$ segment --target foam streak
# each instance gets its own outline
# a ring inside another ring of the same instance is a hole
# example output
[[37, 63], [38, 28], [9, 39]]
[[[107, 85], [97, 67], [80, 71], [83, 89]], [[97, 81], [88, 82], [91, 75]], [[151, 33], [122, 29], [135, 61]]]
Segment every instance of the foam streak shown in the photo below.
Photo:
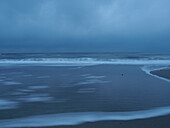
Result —
[[0, 122], [0, 126], [4, 128], [19, 127], [17, 128], [24, 127], [35, 127], [52, 126], [71, 125], [76, 125], [87, 122], [103, 121], [108, 120], [130, 120], [143, 119], [161, 116], [170, 114], [170, 105], [169, 107], [165, 107], [157, 108], [149, 110], [136, 111], [128, 112], [85, 112], [69, 113], [53, 114], [49, 115], [45, 115], [35, 116], [23, 118], [13, 119], [1, 120]]

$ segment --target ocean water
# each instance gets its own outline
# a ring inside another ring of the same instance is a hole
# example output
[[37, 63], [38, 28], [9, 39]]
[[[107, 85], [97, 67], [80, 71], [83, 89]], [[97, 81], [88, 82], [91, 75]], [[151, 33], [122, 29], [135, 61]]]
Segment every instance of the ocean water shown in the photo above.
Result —
[[31, 53], [27, 54], [21, 53], [16, 54], [10, 53], [6, 54], [2, 53], [0, 56], [0, 127], [4, 128], [13, 127], [34, 127], [68, 125], [74, 125], [86, 122], [89, 122], [105, 120], [130, 120], [148, 118], [170, 114], [170, 81], [166, 79], [150, 74], [150, 71], [160, 69], [169, 68], [170, 62], [170, 54], [159, 54], [137, 53], [54, 53], [47, 53], [35, 54]]
[[170, 54], [157, 54], [137, 53], [59, 53], [61, 54], [53, 53], [54, 54], [50, 53], [32, 54], [20, 53], [16, 54], [10, 53], [7, 54], [3, 53], [1, 54], [0, 55], [0, 63], [1, 65], [5, 64], [9, 65], [10, 64], [20, 64], [25, 65], [29, 64], [46, 65], [53, 65], [60, 66], [58, 65], [65, 66], [75, 66], [79, 65], [81, 66], [85, 65], [104, 64], [122, 64], [141, 65], [145, 64], [148, 65], [152, 64], [165, 65], [169, 65], [170, 63]]

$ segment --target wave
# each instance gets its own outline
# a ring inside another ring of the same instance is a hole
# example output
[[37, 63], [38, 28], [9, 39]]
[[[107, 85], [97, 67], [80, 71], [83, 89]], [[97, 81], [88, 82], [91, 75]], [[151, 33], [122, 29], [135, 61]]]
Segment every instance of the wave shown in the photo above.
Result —
[[170, 114], [170, 106], [166, 107], [162, 107], [149, 110], [136, 111], [128, 112], [85, 112], [69, 113], [51, 114], [47, 115], [43, 115], [28, 117], [23, 118], [13, 119], [0, 120], [0, 126], [4, 128], [8, 128], [15, 127], [17, 128], [22, 127], [45, 127], [52, 126], [71, 125], [76, 125], [81, 124], [87, 122], [105, 121], [108, 120], [128, 120], [145, 119], [154, 117], [163, 116]]
[[136, 65], [170, 65], [170, 60], [168, 59], [160, 60], [140, 59], [106, 59], [88, 58], [29, 58], [27, 59], [0, 59], [0, 63], [1, 65], [12, 64], [25, 64], [25, 65], [29, 64], [46, 65], [64, 66], [76, 66], [80, 65], [81, 66], [86, 65], [90, 65], [107, 64], [119, 64]]
[[146, 65], [141, 68], [146, 74], [147, 74], [157, 78], [165, 81], [170, 82], [170, 80], [156, 75], [152, 74], [151, 71], [161, 70], [166, 69], [170, 69], [170, 67], [166, 66], [162, 66], [158, 65], [160, 66], [156, 65], [155, 66], [153, 65], [148, 65], [150, 66]]

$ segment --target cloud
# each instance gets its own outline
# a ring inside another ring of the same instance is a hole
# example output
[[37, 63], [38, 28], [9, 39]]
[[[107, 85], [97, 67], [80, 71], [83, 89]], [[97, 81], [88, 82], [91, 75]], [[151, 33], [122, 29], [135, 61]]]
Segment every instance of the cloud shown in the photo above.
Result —
[[46, 40], [52, 41], [59, 40], [58, 42], [73, 42], [73, 39], [75, 39], [79, 42], [91, 42], [88, 40], [93, 40], [93, 42], [100, 42], [102, 37], [102, 41], [110, 39], [109, 42], [122, 42], [126, 40], [130, 42], [135, 42], [140, 39], [144, 38], [143, 41], [148, 40], [153, 43], [156, 40], [155, 37], [159, 36], [159, 38], [166, 38], [165, 42], [169, 41], [168, 37], [170, 33], [170, 7], [169, 9], [170, 1], [168, 0], [144, 0], [140, 1], [134, 0], [85, 0], [87, 1], [81, 0], [47, 0], [17, 0], [13, 1], [9, 0], [0, 0], [0, 40], [8, 40], [10, 45], [11, 40], [17, 44], [15, 40], [22, 40], [22, 42], [26, 44], [31, 41]]

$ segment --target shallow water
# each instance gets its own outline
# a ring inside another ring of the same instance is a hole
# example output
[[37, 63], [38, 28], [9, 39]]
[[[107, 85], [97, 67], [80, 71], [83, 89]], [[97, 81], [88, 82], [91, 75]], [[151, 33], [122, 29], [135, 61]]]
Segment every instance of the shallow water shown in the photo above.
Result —
[[[0, 114], [0, 118], [7, 118], [20, 117], [30, 115], [37, 115], [38, 113], [33, 111], [32, 108], [33, 107], [39, 111], [39, 114], [69, 112], [104, 111], [108, 112], [117, 111], [124, 111], [143, 110], [158, 107], [166, 106], [170, 105], [170, 93], [170, 83], [167, 82], [148, 75], [140, 69], [140, 66], [131, 66], [123, 65], [125, 66], [113, 65], [97, 65], [95, 66], [86, 66], [81, 68], [63, 67], [45, 67], [47, 66], [38, 67], [34, 66], [20, 67], [16, 66], [3, 69], [1, 66], [1, 71], [7, 79], [3, 79], [3, 81], [0, 81], [1, 95], [1, 99], [5, 100], [4, 99], [16, 102], [20, 105], [15, 110], [9, 109], [6, 110], [6, 113]], [[16, 111], [27, 111], [23, 114], [15, 114]], [[65, 101], [59, 104], [58, 100]], [[41, 104], [42, 110], [40, 109], [38, 104]], [[13, 117], [7, 112], [9, 111], [11, 112]], [[20, 74], [15, 74], [15, 72], [20, 72]], [[27, 74], [32, 74], [26, 77]]]
[[[46, 63], [43, 67], [40, 62], [35, 65], [30, 62], [26, 65], [14, 64], [6, 65], [1, 63], [0, 70], [0, 125], [6, 127], [12, 127], [17, 126], [23, 122], [21, 126], [27, 126], [32, 122], [30, 126], [43, 126], [60, 125], [65, 120], [65, 124], [74, 124], [90, 121], [111, 120], [124, 120], [142, 118], [147, 118], [169, 114], [170, 108], [170, 84], [169, 82], [154, 76], [149, 73], [150, 70], [161, 68], [165, 68], [167, 65], [145, 65], [147, 63], [135, 63], [138, 65], [129, 65], [125, 64], [119, 65], [115, 63], [103, 64], [98, 62], [90, 66], [88, 63], [82, 64], [84, 61], [80, 60], [75, 65], [71, 63], [58, 66], [53, 66]], [[39, 124], [47, 118], [52, 121]], [[57, 124], [56, 120], [62, 119], [64, 120]], [[72, 121], [69, 123], [70, 117], [74, 117]], [[145, 117], [142, 113], [146, 113]]]

